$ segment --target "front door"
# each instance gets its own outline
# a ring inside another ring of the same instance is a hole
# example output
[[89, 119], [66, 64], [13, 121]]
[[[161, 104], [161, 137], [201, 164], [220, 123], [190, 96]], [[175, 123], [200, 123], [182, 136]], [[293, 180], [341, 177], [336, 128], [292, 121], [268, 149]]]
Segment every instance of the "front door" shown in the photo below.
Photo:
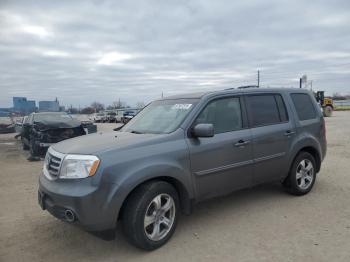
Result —
[[196, 187], [197, 197], [200, 200], [228, 193], [241, 188], [248, 187], [252, 184], [252, 152], [251, 141], [252, 139], [250, 130], [245, 128], [244, 114], [242, 114], [240, 97], [227, 97], [213, 100], [208, 103], [195, 120], [193, 126], [199, 123], [213, 123], [215, 136], [207, 138], [199, 138], [191, 137], [186, 140], [189, 146], [192, 173], [194, 177]]

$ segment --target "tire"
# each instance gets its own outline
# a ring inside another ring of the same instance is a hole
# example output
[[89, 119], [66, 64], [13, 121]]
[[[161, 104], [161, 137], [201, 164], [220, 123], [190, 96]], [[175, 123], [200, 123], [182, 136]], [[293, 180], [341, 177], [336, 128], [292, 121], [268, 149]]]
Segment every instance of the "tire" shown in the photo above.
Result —
[[[177, 192], [173, 186], [166, 182], [162, 181], [154, 181], [142, 185], [137, 188], [128, 199], [123, 210], [122, 219], [123, 230], [126, 237], [130, 243], [139, 248], [146, 250], [153, 250], [158, 248], [165, 244], [171, 237], [175, 230], [179, 211], [179, 198]], [[145, 217], [148, 213], [148, 219]], [[156, 209], [158, 205], [160, 208]]]
[[333, 112], [333, 108], [330, 106], [325, 106], [323, 109], [323, 115], [326, 117], [331, 117]]
[[34, 139], [31, 139], [30, 141], [30, 145], [29, 149], [30, 151], [30, 155], [33, 157], [37, 157], [39, 155], [39, 151], [37, 147], [34, 142]]
[[21, 139], [22, 141], [21, 140], [22, 144], [22, 149], [25, 150], [29, 150], [30, 149], [28, 145], [24, 143], [26, 142], [23, 141], [23, 139]]
[[295, 158], [291, 168], [288, 176], [283, 184], [291, 194], [299, 196], [304, 195], [310, 192], [315, 182], [316, 178], [316, 162], [314, 158], [310, 153], [302, 151]]

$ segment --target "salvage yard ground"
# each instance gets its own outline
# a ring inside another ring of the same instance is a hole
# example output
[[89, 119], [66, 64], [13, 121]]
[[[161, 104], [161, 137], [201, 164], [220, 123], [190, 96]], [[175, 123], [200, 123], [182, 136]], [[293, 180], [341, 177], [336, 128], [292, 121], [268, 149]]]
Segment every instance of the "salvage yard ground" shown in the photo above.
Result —
[[[350, 112], [343, 112], [334, 112], [333, 117], [327, 119], [328, 153], [312, 192], [304, 197], [297, 197], [286, 194], [279, 185], [266, 185], [232, 194], [227, 197], [212, 200], [198, 205], [191, 216], [182, 216], [173, 238], [164, 247], [152, 252], [140, 251], [127, 243], [118, 227], [116, 240], [105, 241], [76, 227], [60, 221], [40, 209], [37, 203], [38, 178], [43, 162], [27, 162], [27, 152], [22, 151], [20, 143], [13, 139], [14, 134], [0, 135], [0, 261], [153, 261], [295, 261], [350, 261]], [[98, 124], [98, 131], [112, 130], [117, 124]]]

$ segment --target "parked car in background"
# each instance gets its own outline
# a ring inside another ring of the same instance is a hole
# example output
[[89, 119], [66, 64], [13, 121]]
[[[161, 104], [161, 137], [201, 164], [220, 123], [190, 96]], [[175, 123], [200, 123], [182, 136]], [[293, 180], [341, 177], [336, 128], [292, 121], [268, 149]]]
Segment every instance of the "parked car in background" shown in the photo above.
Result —
[[21, 138], [23, 149], [28, 150], [29, 148], [31, 156], [35, 157], [45, 155], [47, 148], [55, 143], [71, 138], [87, 134], [88, 132], [87, 126], [90, 124], [83, 125], [79, 120], [73, 118], [69, 115], [63, 112], [44, 112], [42, 113], [33, 113], [26, 117], [22, 125]]
[[311, 191], [326, 153], [326, 130], [324, 118], [312, 93], [306, 90], [286, 88], [275, 89], [247, 88], [176, 96], [154, 101], [147, 106], [119, 131], [92, 135], [61, 142], [50, 147], [46, 155], [43, 172], [40, 176], [38, 198], [41, 207], [60, 219], [80, 225], [91, 231], [114, 230], [118, 220], [121, 224], [128, 240], [137, 247], [148, 250], [156, 249], [166, 243], [174, 232], [180, 212], [190, 214], [193, 204], [215, 197], [225, 195], [238, 190], [269, 182], [281, 182], [288, 192], [294, 195], [304, 195]]
[[10, 117], [1, 117], [0, 120], [0, 134], [10, 133], [14, 133], [15, 131], [15, 124]]
[[122, 122], [122, 119], [124, 115], [124, 111], [126, 110], [122, 109], [117, 109], [116, 112], [116, 121], [117, 123]]
[[105, 113], [101, 112], [99, 113], [95, 113], [92, 115], [92, 119], [91, 120], [97, 123], [102, 122], [104, 122], [106, 118], [105, 115]]
[[129, 122], [138, 112], [137, 110], [130, 110], [128, 109], [123, 112], [123, 117], [121, 118], [121, 122], [125, 124]]
[[116, 122], [116, 114], [117, 116], [116, 112], [109, 112], [106, 114], [106, 118], [107, 122], [113, 123]]

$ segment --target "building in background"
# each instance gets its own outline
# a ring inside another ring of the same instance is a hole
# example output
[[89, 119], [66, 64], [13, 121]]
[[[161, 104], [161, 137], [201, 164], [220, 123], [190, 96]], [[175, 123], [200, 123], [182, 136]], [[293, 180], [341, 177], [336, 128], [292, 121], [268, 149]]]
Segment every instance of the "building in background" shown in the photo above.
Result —
[[58, 101], [56, 97], [56, 100], [52, 101], [39, 101], [39, 111], [42, 112], [56, 112], [60, 111], [59, 101]]
[[12, 108], [0, 108], [0, 117], [6, 117], [10, 115], [12, 110]]
[[22, 114], [29, 114], [36, 111], [36, 105], [34, 100], [27, 100], [27, 98], [25, 97], [13, 97], [13, 110], [14, 112], [18, 112]]

